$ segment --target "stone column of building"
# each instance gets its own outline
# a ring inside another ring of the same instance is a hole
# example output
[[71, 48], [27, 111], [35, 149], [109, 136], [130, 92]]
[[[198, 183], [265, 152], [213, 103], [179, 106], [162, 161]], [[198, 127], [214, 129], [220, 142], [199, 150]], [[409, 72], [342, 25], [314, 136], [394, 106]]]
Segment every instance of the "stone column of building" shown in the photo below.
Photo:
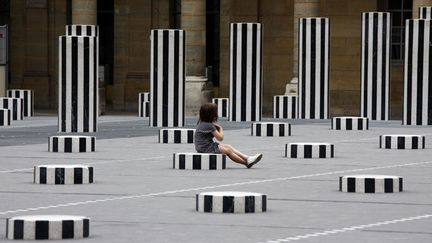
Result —
[[413, 14], [412, 18], [414, 19], [419, 18], [419, 7], [428, 6], [432, 6], [432, 0], [413, 0]]
[[285, 95], [292, 95], [297, 94], [298, 80], [298, 27], [299, 29], [298, 19], [304, 17], [319, 17], [320, 12], [319, 10], [320, 0], [294, 0], [294, 29], [293, 33], [294, 37], [293, 48], [293, 78], [287, 83]]
[[186, 31], [186, 98], [186, 115], [195, 115], [198, 113], [201, 103], [205, 103], [209, 102], [211, 97], [205, 97], [212, 95], [205, 91], [207, 80], [205, 71], [206, 69], [206, 0], [182, 0], [181, 5], [181, 28]]

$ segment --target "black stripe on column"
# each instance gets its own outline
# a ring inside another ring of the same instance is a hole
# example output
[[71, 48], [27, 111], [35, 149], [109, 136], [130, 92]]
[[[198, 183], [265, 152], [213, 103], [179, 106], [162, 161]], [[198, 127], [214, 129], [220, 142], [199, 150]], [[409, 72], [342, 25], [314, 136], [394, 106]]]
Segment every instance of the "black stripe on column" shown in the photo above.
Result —
[[403, 190], [403, 178], [399, 178], [399, 191], [402, 192]]
[[418, 137], [412, 137], [412, 149], [418, 149], [418, 144], [419, 140], [418, 142]]
[[260, 120], [261, 119], [256, 117], [256, 105], [258, 102], [256, 99], [256, 94], [260, 92], [261, 92], [261, 90], [258, 84], [258, 88], [257, 85], [257, 79], [260, 80], [260, 77], [257, 77], [257, 70], [260, 68], [256, 66], [257, 52], [257, 37], [258, 39], [257, 32], [257, 24], [252, 24], [252, 70], [251, 77], [252, 86], [251, 91], [252, 89], [251, 100], [251, 120], [254, 121]]
[[423, 70], [424, 62], [423, 64], [424, 47], [423, 40], [425, 39], [424, 35], [425, 29], [425, 21], [420, 20], [419, 23], [419, 29], [418, 38], [419, 42], [418, 47], [417, 74], [417, 102], [416, 100], [417, 106], [417, 111], [416, 116], [417, 124], [419, 125], [423, 124], [422, 117], [423, 95], [422, 97], [423, 91]]
[[[381, 70], [382, 68], [381, 76], [382, 74], [381, 80], [382, 78], [381, 89], [381, 120], [386, 120], [387, 118], [387, 113], [386, 109], [389, 105], [388, 104], [389, 100], [388, 102], [389, 97], [386, 96], [386, 88], [389, 84], [390, 80], [387, 79], [387, 55], [389, 55], [389, 53], [387, 53], [387, 48], [389, 48], [387, 42], [387, 35], [391, 35], [391, 30], [387, 30], [387, 20], [390, 20], [389, 15], [391, 14], [387, 13], [384, 13], [383, 16], [383, 25], [382, 23], [383, 28], [381, 33], [382, 37], [382, 65]], [[400, 38], [404, 38], [402, 35]]]
[[196, 211], [199, 211], [199, 194], [197, 194], [195, 195], [196, 205]]
[[377, 113], [376, 115], [377, 109], [377, 71], [378, 73], [377, 66], [377, 62], [378, 52], [377, 48], [378, 44], [377, 45], [378, 25], [378, 13], [374, 13], [372, 14], [373, 20], [373, 29], [372, 36], [373, 34], [372, 41], [372, 55], [373, 53], [372, 60], [372, 108], [372, 119], [375, 120], [377, 119]]
[[193, 167], [192, 165], [193, 170], [200, 170], [201, 168], [201, 159], [202, 159], [201, 155], [193, 155]]
[[192, 130], [188, 130], [187, 133], [187, 143], [193, 143], [194, 141], [193, 142], [194, 136], [194, 131]]
[[81, 168], [74, 168], [74, 184], [83, 184], [83, 169]]
[[351, 119], [343, 119], [345, 120], [346, 130], [352, 130], [353, 129], [352, 125], [352, 121], [354, 120]]
[[[89, 59], [91, 58], [89, 52], [89, 42], [90, 38], [86, 37], [82, 39], [84, 39], [84, 56], [83, 60], [84, 64], [84, 92], [83, 99], [84, 97], [83, 112], [83, 127], [84, 132], [90, 132], [89, 127], [90, 119], [89, 108]], [[98, 87], [94, 87], [95, 89]], [[96, 113], [96, 111], [93, 112]]]
[[254, 213], [255, 211], [255, 196], [245, 196], [245, 213]]
[[68, 138], [64, 138], [64, 152], [72, 152], [72, 138], [68, 137], [70, 138], [66, 137]]
[[[326, 31], [326, 24], [327, 20], [323, 18], [322, 20], [321, 18], [321, 56], [320, 81], [321, 82], [320, 87], [320, 115], [319, 119], [325, 119], [324, 113], [324, 109], [329, 106], [328, 105], [328, 97], [326, 101], [325, 97], [325, 93], [328, 93], [328, 88], [326, 91], [325, 86], [325, 71], [328, 67], [328, 59], [326, 59], [325, 51], [329, 49], [329, 46], [325, 43], [328, 38], [328, 35]], [[330, 45], [330, 41], [329, 39], [329, 43]]]
[[180, 154], [179, 157], [179, 169], [185, 169], [185, 156], [184, 154]]
[[397, 149], [405, 149], [405, 138], [403, 137], [397, 137]]
[[382, 148], [382, 135], [380, 135], [379, 138], [379, 148]]
[[231, 54], [233, 60], [231, 64], [232, 74], [232, 84], [231, 82], [232, 90], [232, 97], [230, 97], [232, 105], [230, 108], [230, 113], [232, 114], [230, 120], [235, 121], [237, 120], [236, 108], [237, 104], [237, 100], [236, 91], [238, 87], [237, 86], [237, 24], [233, 24], [232, 27], [232, 36], [233, 40], [232, 47], [233, 50]]
[[58, 141], [58, 137], [53, 137], [52, 140], [52, 152], [58, 152], [58, 144], [59, 146]]
[[163, 138], [162, 136], [162, 142], [164, 143], [168, 143], [168, 130], [163, 130], [162, 133]]
[[334, 119], [336, 120], [336, 129], [339, 130], [341, 129], [341, 119], [339, 118]]
[[181, 143], [181, 131], [179, 130], [174, 130], [174, 143]]
[[384, 192], [387, 193], [392, 193], [393, 191], [393, 179], [387, 178], [385, 178], [384, 181]]
[[356, 190], [356, 179], [351, 177], [348, 177], [347, 180], [347, 192], [355, 192]]
[[174, 81], [174, 87], [170, 87], [170, 88], [174, 88], [174, 104], [173, 113], [174, 111], [173, 117], [174, 121], [173, 122], [174, 126], [179, 126], [180, 124], [183, 125], [180, 120], [180, 116], [178, 107], [181, 101], [179, 95], [179, 84], [181, 79], [179, 76], [179, 63], [181, 62], [179, 52], [179, 37], [180, 31], [175, 29], [174, 34], [174, 57], [173, 55], [174, 61], [174, 68], [173, 66], [174, 72], [174, 78], [173, 83]]
[[306, 30], [307, 28], [306, 19], [302, 19], [301, 22], [299, 20], [299, 24], [301, 24], [302, 28], [302, 40], [303, 40], [301, 44], [302, 46], [301, 60], [302, 70], [302, 79], [299, 81], [302, 82], [301, 89], [301, 91], [300, 89], [302, 99], [301, 100], [302, 108], [300, 112], [301, 112], [301, 116], [298, 118], [306, 118], [305, 113], [306, 107], [306, 95], [305, 91], [306, 91], [305, 87], [306, 77], [306, 64], [307, 66], [306, 57]]
[[319, 145], [319, 158], [326, 158], [326, 145]]
[[223, 196], [223, 213], [234, 213], [234, 197], [232, 196]]
[[94, 181], [94, 172], [93, 167], [90, 167], [88, 168], [89, 172], [89, 183], [93, 183]]
[[78, 70], [78, 37], [74, 36], [72, 38], [72, 50], [71, 69], [72, 67], [71, 73], [72, 77], [71, 78], [71, 119], [71, 127], [72, 125], [71, 131], [74, 132], [78, 132]]
[[285, 124], [279, 124], [279, 136], [285, 136]]
[[217, 168], [217, 156], [215, 155], [210, 155], [209, 158], [209, 169], [212, 170], [216, 170]]
[[80, 137], [79, 140], [79, 152], [86, 152], [86, 142], [87, 138], [85, 137]]
[[331, 156], [329, 157], [333, 158], [334, 156], [334, 144], [331, 144], [330, 146], [331, 152]]
[[49, 221], [35, 221], [35, 238], [36, 240], [45, 239], [49, 239]]
[[267, 124], [267, 132], [266, 136], [273, 136], [273, 124]]
[[364, 183], [365, 189], [364, 187], [365, 193], [375, 193], [375, 179], [371, 178], [365, 178]]
[[204, 195], [204, 212], [212, 212], [213, 210], [213, 197], [210, 195]]
[[65, 184], [65, 169], [63, 168], [55, 168], [55, 184]]
[[96, 138], [95, 137], [91, 137], [91, 151], [94, 152], [95, 150], [95, 142]]
[[168, 86], [169, 80], [169, 31], [167, 30], [163, 30], [163, 59], [162, 64], [163, 62], [162, 79], [163, 77], [162, 88], [162, 126], [168, 126], [168, 117], [169, 95], [169, 84]]
[[340, 175], [339, 180], [339, 191], [342, 191], [342, 183], [343, 179]]
[[388, 137], [385, 137], [385, 147], [386, 149], [390, 149], [391, 147], [391, 142], [392, 138], [390, 136], [386, 136]]
[[304, 158], [312, 158], [312, 145], [305, 145], [303, 146], [304, 148]]
[[13, 231], [13, 239], [23, 239], [24, 237], [24, 221], [22, 220], [14, 220]]
[[99, 114], [98, 113], [98, 91], [99, 93], [98, 86], [99, 82], [98, 77], [98, 62], [99, 46], [98, 41], [98, 37], [93, 37], [92, 36], [94, 45], [93, 44], [94, 54], [93, 61], [94, 59], [93, 66], [93, 73], [94, 71], [93, 78], [94, 89], [93, 96], [93, 132], [97, 132], [97, 118]]
[[240, 24], [242, 32], [241, 59], [242, 57], [241, 64], [241, 82], [240, 80], [241, 102], [240, 104], [241, 108], [241, 121], [246, 121], [246, 115], [247, 105], [246, 101], [247, 85], [247, 81], [246, 77], [247, 73], [247, 24]]
[[262, 195], [262, 212], [266, 212], [267, 206], [267, 197], [266, 195]]
[[408, 45], [408, 60], [407, 73], [408, 71], [407, 80], [407, 101], [406, 107], [407, 105], [407, 111], [403, 113], [405, 113], [407, 125], [411, 125], [412, 123], [411, 119], [412, 99], [412, 93], [411, 95], [412, 89], [412, 76], [413, 68], [412, 70], [413, 60], [413, 35], [414, 29], [413, 31], [414, 25], [414, 21], [409, 19], [408, 24], [408, 32], [407, 30], [408, 38], [408, 43], [404, 45]]
[[45, 167], [39, 167], [39, 183], [42, 184], [47, 184], [47, 168]]
[[89, 219], [84, 219], [83, 226], [83, 237], [89, 237], [90, 231], [90, 223]]
[[74, 221], [72, 220], [63, 220], [62, 223], [62, 239], [73, 239], [74, 237]]
[[290, 157], [293, 158], [297, 158], [297, 147], [299, 146], [295, 145], [291, 145], [290, 148]]
[[256, 128], [256, 132], [255, 130], [256, 134], [254, 135], [258, 136], [261, 136], [261, 124], [255, 124]]
[[359, 130], [363, 130], [363, 119], [362, 118], [358, 118], [357, 121], [357, 129]]
[[67, 47], [66, 45], [66, 41], [67, 37], [63, 36], [61, 38], [61, 63], [62, 67], [61, 80], [61, 89], [62, 99], [60, 100], [61, 104], [58, 105], [61, 106], [61, 113], [59, 117], [60, 121], [59, 122], [61, 126], [61, 131], [64, 132], [66, 131], [66, 77], [67, 69], [71, 68], [66, 66], [66, 51]]

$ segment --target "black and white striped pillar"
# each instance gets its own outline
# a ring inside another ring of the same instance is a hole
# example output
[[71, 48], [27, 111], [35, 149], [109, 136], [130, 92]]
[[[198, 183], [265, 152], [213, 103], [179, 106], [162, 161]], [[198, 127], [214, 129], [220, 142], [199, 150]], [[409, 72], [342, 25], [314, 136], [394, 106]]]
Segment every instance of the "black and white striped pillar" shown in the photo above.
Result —
[[88, 184], [94, 182], [94, 169], [92, 166], [80, 165], [40, 165], [34, 167], [34, 184], [61, 184], [65, 185], [78, 184]]
[[265, 194], [249, 192], [221, 191], [217, 192], [205, 192], [196, 194], [196, 211], [200, 212], [213, 213], [257, 213], [266, 212], [267, 208], [267, 197]]
[[273, 118], [278, 119], [296, 119], [297, 117], [297, 112], [298, 98], [297, 96], [283, 95], [276, 95], [278, 96], [273, 96]]
[[425, 149], [425, 136], [423, 135], [381, 135], [379, 139], [379, 147], [385, 149]]
[[149, 117], [150, 111], [150, 93], [148, 92], [139, 92], [138, 95], [138, 117]]
[[66, 35], [69, 36], [99, 36], [99, 27], [94, 25], [66, 25]]
[[194, 143], [195, 129], [194, 129], [193, 129], [171, 128], [173, 129], [160, 129], [159, 134], [159, 143], [173, 144], [189, 144]]
[[59, 101], [58, 132], [97, 132], [98, 110], [98, 37], [90, 36], [59, 36]]
[[273, 122], [256, 122], [251, 124], [251, 136], [255, 136], [280, 137], [291, 136], [291, 124], [287, 123]]
[[213, 98], [212, 101], [212, 103], [216, 104], [218, 108], [218, 117], [221, 118], [228, 118], [229, 116], [229, 98]]
[[432, 20], [420, 19], [411, 19], [406, 20], [405, 37], [405, 54], [404, 77], [404, 98], [403, 125], [432, 125], [432, 69], [430, 69], [430, 63], [432, 63], [432, 48], [429, 46], [432, 41], [431, 35], [432, 31], [431, 25]]
[[428, 6], [429, 7], [419, 7], [419, 19], [432, 19], [432, 7]]
[[151, 87], [150, 91], [151, 95], [150, 110], [150, 126], [155, 127], [184, 127], [185, 101], [185, 42], [186, 34], [184, 30], [172, 29], [160, 29], [158, 30], [151, 30], [151, 66], [150, 79]]
[[292, 158], [333, 158], [334, 156], [334, 144], [328, 143], [290, 143], [285, 145], [285, 157]]
[[0, 109], [9, 109], [11, 112], [11, 120], [23, 120], [24, 116], [24, 112], [23, 99], [21, 98], [8, 98], [0, 97]]
[[27, 216], [19, 216], [6, 219], [6, 238], [12, 240], [52, 240], [75, 239], [80, 239], [89, 237], [90, 233], [90, 220], [88, 217], [80, 216], [58, 215], [31, 215]]
[[299, 18], [299, 25], [299, 106], [298, 115], [300, 119], [327, 119], [329, 112], [329, 53], [330, 23], [328, 18]]
[[339, 177], [339, 191], [345, 192], [366, 193], [384, 193], [403, 192], [403, 178], [398, 176], [378, 175], [350, 175], [348, 176], [343, 176]]
[[11, 110], [7, 109], [0, 109], [0, 126], [9, 126], [11, 123]]
[[368, 130], [369, 128], [369, 119], [365, 117], [333, 117], [331, 123], [331, 129], [336, 130]]
[[96, 138], [93, 136], [52, 136], [48, 138], [48, 152], [62, 152], [66, 153], [85, 152], [95, 152], [95, 144]]
[[390, 71], [390, 57], [391, 17], [389, 12], [366, 12], [362, 14], [362, 40], [361, 83], [361, 117], [367, 117], [372, 120], [389, 120], [389, 111], [390, 101], [389, 97]]
[[262, 25], [259, 23], [231, 23], [230, 32], [230, 105], [230, 121], [260, 121], [262, 114]]
[[196, 153], [173, 153], [173, 168], [183, 170], [217, 170], [226, 169], [226, 155], [220, 154]]
[[34, 110], [34, 104], [33, 91], [31, 90], [15, 89], [13, 90], [8, 90], [7, 92], [7, 96], [11, 98], [19, 98], [23, 99], [24, 115], [24, 117], [29, 117], [33, 116]]

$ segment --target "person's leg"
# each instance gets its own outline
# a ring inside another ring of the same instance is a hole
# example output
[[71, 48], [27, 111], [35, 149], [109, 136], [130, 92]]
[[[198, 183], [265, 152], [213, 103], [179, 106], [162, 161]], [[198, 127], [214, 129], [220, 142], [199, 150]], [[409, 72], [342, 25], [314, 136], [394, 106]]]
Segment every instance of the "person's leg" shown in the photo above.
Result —
[[246, 162], [249, 157], [230, 145], [229, 145], [232, 149], [234, 153], [241, 157], [242, 158], [243, 158]]
[[223, 154], [227, 155], [230, 159], [237, 163], [245, 165], [247, 165], [247, 158], [248, 157], [244, 158], [236, 153], [235, 153], [233, 148], [232, 147], [232, 146], [224, 144], [219, 144], [219, 151]]

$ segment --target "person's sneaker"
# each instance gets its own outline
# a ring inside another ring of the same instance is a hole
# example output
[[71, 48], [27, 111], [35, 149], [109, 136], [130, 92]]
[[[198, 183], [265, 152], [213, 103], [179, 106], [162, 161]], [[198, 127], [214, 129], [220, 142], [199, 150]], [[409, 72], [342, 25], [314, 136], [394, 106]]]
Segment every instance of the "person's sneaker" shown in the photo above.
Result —
[[246, 167], [249, 168], [250, 168], [254, 165], [260, 161], [263, 155], [261, 154], [257, 154], [253, 156], [251, 156], [247, 159], [247, 163]]

